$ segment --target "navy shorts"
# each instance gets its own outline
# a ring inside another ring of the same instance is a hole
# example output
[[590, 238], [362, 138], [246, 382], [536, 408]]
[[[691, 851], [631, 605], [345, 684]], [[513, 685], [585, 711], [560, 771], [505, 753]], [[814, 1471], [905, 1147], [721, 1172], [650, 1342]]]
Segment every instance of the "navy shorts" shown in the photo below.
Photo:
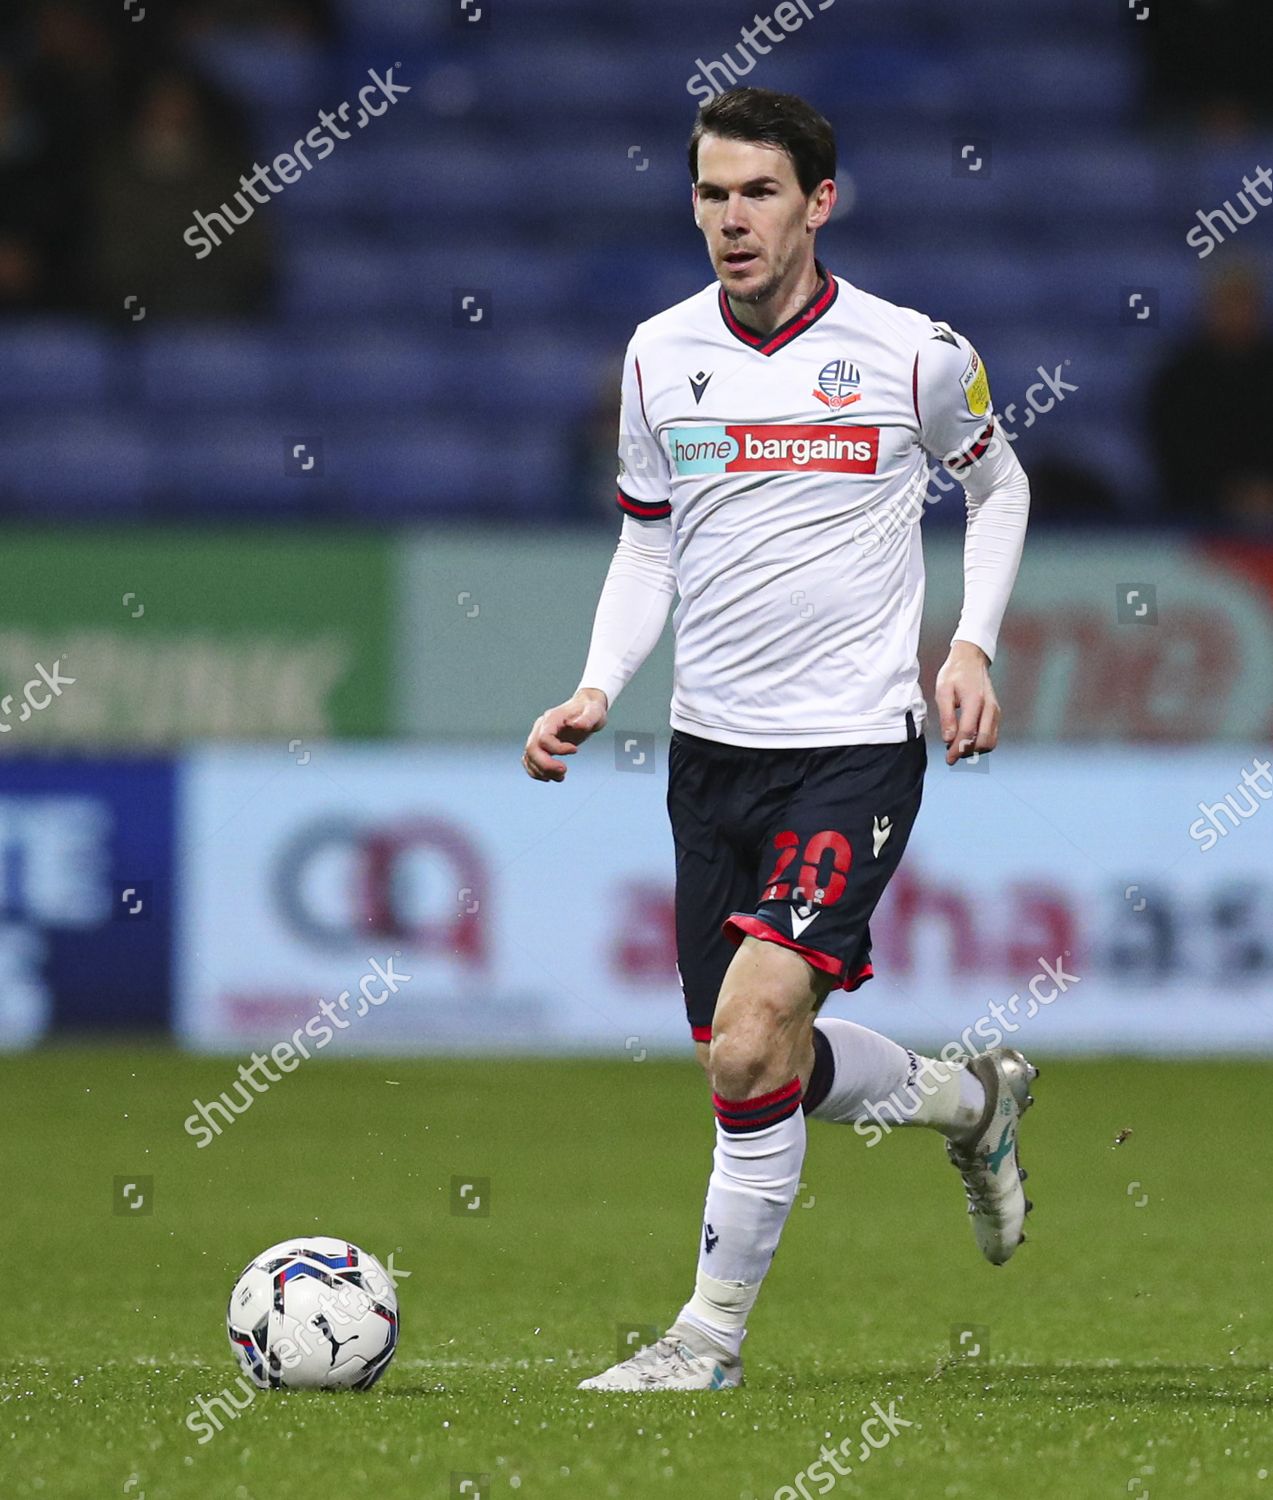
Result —
[[673, 730], [670, 747], [667, 804], [675, 845], [676, 871], [675, 912], [678, 967], [694, 1040], [709, 1040], [716, 1001], [735, 949], [747, 933], [792, 949], [849, 991], [871, 977], [869, 920], [905, 849], [921, 800], [927, 748], [920, 734], [900, 743], [787, 749], [732, 746]]

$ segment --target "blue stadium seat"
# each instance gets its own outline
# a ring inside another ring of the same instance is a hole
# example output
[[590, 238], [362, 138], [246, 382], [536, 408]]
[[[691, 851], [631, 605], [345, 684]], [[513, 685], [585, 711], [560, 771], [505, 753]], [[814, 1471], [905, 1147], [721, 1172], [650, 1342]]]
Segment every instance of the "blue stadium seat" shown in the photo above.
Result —
[[1039, 147], [1019, 138], [996, 157], [995, 169], [1005, 171], [1025, 201], [1036, 200], [1042, 205], [1055, 205], [1065, 215], [1102, 227], [1102, 240], [1111, 221], [1138, 222], [1144, 214], [1156, 212], [1160, 202], [1160, 186], [1155, 153], [1138, 142], [1095, 137], [1080, 140], [1072, 137], [1061, 143], [1052, 143]]
[[1045, 110], [1071, 122], [1085, 123], [1127, 113], [1140, 92], [1142, 71], [1136, 51], [1130, 46], [1106, 43], [1103, 47], [1090, 26], [1085, 43], [1076, 39], [1076, 46], [1059, 46], [1052, 40], [986, 45], [982, 32], [968, 38], [962, 56], [953, 61], [969, 97], [981, 99], [982, 107], [1001, 113], [1005, 126], [1017, 121], [1019, 109], [1033, 114]]
[[290, 246], [283, 290], [284, 313], [300, 325], [311, 327], [333, 315], [352, 319], [368, 313], [386, 312], [421, 295], [421, 288], [410, 278], [410, 254], [359, 235], [307, 237]]
[[[444, 5], [421, 5], [418, 0], [335, 0], [334, 10], [339, 14], [342, 34], [363, 44], [371, 40], [391, 42], [417, 43], [423, 39], [444, 39], [453, 33], [449, 8]], [[482, 0], [473, 0], [473, 10], [480, 6]]]
[[257, 518], [293, 511], [302, 516], [324, 515], [329, 491], [325, 475], [308, 478], [286, 473], [285, 456], [291, 438], [323, 438], [325, 468], [330, 446], [326, 430], [311, 423], [298, 428], [282, 419], [271, 421], [239, 413], [212, 421], [190, 417], [173, 420], [151, 434], [154, 497], [174, 511]]
[[[326, 103], [332, 72], [322, 52], [283, 27], [266, 32], [260, 28], [237, 30], [225, 26], [193, 32], [187, 43], [195, 61], [224, 91], [247, 102], [262, 100], [276, 108], [290, 106], [298, 111], [296, 125], [304, 124], [306, 131], [316, 120], [316, 100]], [[287, 137], [278, 142], [273, 154], [285, 149], [291, 143]], [[337, 107], [344, 96], [337, 92], [327, 107]]]
[[635, 238], [643, 235], [650, 220], [687, 218], [690, 187], [687, 165], [682, 142], [673, 149], [660, 150], [647, 141], [626, 142], [613, 134], [608, 141], [594, 136], [582, 143], [533, 146], [522, 159], [529, 180], [542, 185], [542, 191], [558, 198], [563, 208], [569, 202], [576, 214], [584, 204], [594, 230], [610, 233], [620, 231]]
[[485, 426], [475, 427], [468, 413], [449, 426], [437, 421], [416, 430], [390, 428], [353, 437], [336, 457], [332, 471], [349, 491], [351, 511], [368, 517], [450, 515], [467, 519], [521, 512], [548, 512], [565, 498], [566, 450], [560, 435], [537, 426], [499, 426], [497, 442]]
[[900, 249], [888, 260], [882, 285], [872, 285], [866, 289], [914, 308], [962, 330], [976, 326], [983, 314], [1008, 306], [1017, 318], [1030, 318], [1041, 310], [1046, 301], [1046, 288], [1033, 262], [998, 242], [980, 243], [948, 233], [942, 254], [930, 249]]
[[[932, 222], [952, 214], [960, 225], [960, 237], [977, 233], [1021, 209], [1021, 189], [1003, 163], [1004, 142], [992, 136], [989, 156], [983, 156], [984, 143], [974, 131], [966, 132], [974, 138], [965, 143], [972, 151], [967, 162], [985, 175], [956, 175], [957, 133], [949, 125], [929, 131], [923, 139], [890, 146], [853, 142], [844, 156], [843, 169], [852, 175], [856, 194], [852, 221], [865, 223], [876, 233], [902, 234], [931, 247]], [[950, 241], [944, 236], [937, 241], [944, 247]]]
[[[364, 171], [364, 142], [359, 141], [357, 151], [351, 138], [342, 151], [339, 147], [321, 161], [311, 154], [312, 169], [273, 200], [268, 209], [293, 233], [310, 233], [312, 223], [323, 224], [327, 221], [353, 223], [360, 222], [360, 213], [374, 198], [368, 187]], [[293, 143], [297, 122], [295, 111], [289, 109], [281, 119], [272, 111], [269, 120], [257, 123], [257, 140], [269, 143], [260, 159], [273, 159]]]
[[431, 132], [427, 142], [377, 145], [368, 140], [342, 165], [359, 184], [359, 200], [371, 210], [393, 219], [408, 215], [415, 224], [467, 213], [477, 214], [483, 231], [490, 233], [492, 206], [517, 204], [527, 191], [527, 165], [522, 147], [514, 142], [479, 144], [456, 133]]
[[425, 403], [445, 399], [451, 390], [445, 350], [407, 333], [360, 333], [343, 329], [334, 334], [316, 335], [312, 340], [300, 341], [291, 352], [292, 393], [296, 401], [336, 410], [372, 408], [388, 412], [396, 408], [419, 411]]
[[144, 399], [156, 409], [179, 407], [201, 411], [211, 407], [239, 407], [248, 410], [272, 403], [287, 391], [274, 337], [256, 328], [234, 329], [223, 325], [210, 327], [158, 327], [137, 347], [141, 364], [141, 388]]
[[1124, 252], [1126, 258], [1114, 259], [1104, 246], [1069, 252], [1064, 259], [1064, 275], [1055, 275], [1049, 282], [1040, 278], [1043, 304], [1059, 318], [1071, 319], [1079, 329], [1117, 329], [1121, 322], [1123, 293], [1142, 287], [1158, 297], [1157, 320], [1147, 328], [1130, 330], [1152, 336], [1157, 328], [1170, 335], [1184, 333], [1192, 317], [1200, 289], [1199, 276], [1181, 237], [1179, 247], [1152, 241], [1142, 245], [1137, 253]]
[[0, 360], [0, 402], [8, 407], [54, 401], [65, 404], [102, 401], [111, 389], [115, 350], [113, 340], [98, 328], [70, 318], [49, 317], [4, 325], [3, 356]]
[[43, 518], [63, 511], [90, 518], [94, 513], [135, 508], [145, 500], [150, 476], [148, 451], [143, 431], [122, 416], [101, 415], [91, 416], [53, 409], [42, 412], [40, 423], [21, 421], [0, 430], [0, 500], [11, 507], [28, 508]]
[[541, 388], [538, 400], [530, 402], [529, 411], [554, 410], [564, 418], [567, 414], [584, 415], [594, 411], [599, 402], [605, 402], [613, 412], [617, 432], [618, 398], [626, 336], [607, 343], [593, 340], [587, 344], [562, 338], [527, 339], [520, 351], [514, 345], [514, 352], [520, 354], [519, 367], [530, 374]]
[[[1228, 142], [1192, 139], [1160, 148], [1159, 163], [1162, 176], [1179, 208], [1177, 219], [1181, 241], [1194, 226], [1199, 226], [1198, 211], [1208, 214], [1231, 201], [1241, 219], [1258, 200], [1247, 193], [1247, 207], [1239, 201], [1245, 191], [1244, 179], [1251, 178], [1259, 167], [1273, 168], [1268, 139], [1259, 145], [1244, 139]], [[1269, 253], [1270, 236], [1269, 221], [1273, 219], [1273, 208], [1257, 208], [1255, 219], [1245, 226], [1238, 224], [1234, 235], [1229, 235], [1222, 221], [1214, 221], [1227, 242], [1242, 235], [1241, 253], [1244, 259]], [[1198, 236], [1193, 246], [1186, 247], [1186, 254], [1196, 262], [1197, 250], [1206, 246]], [[1269, 190], [1266, 185], [1259, 190], [1266, 195]], [[1215, 260], [1214, 248], [1207, 260]]]
[[465, 253], [428, 249], [415, 252], [411, 260], [415, 305], [438, 309], [442, 326], [452, 326], [452, 292], [473, 289], [491, 293], [490, 313], [495, 335], [542, 329], [546, 332], [570, 320], [578, 304], [580, 260], [574, 248], [555, 243], [524, 242], [507, 248], [487, 235], [470, 243]]
[[[695, 56], [693, 39], [678, 38], [675, 43], [652, 44], [641, 34], [618, 45], [605, 45], [573, 35], [523, 36], [501, 43], [493, 26], [493, 45], [472, 56], [484, 109], [513, 120], [541, 112], [574, 120], [577, 128], [585, 121], [608, 119], [615, 100], [633, 104], [653, 96], [665, 109], [681, 101], [685, 112], [685, 134], [696, 103], [685, 89]], [[719, 42], [723, 47], [732, 38], [726, 31]]]
[[686, 202], [677, 247], [653, 255], [638, 242], [594, 247], [586, 256], [575, 293], [577, 314], [596, 330], [608, 329], [611, 342], [625, 344], [636, 324], [696, 293], [715, 279], [705, 249], [693, 222]]
[[[419, 249], [371, 240], [361, 234], [347, 239], [306, 240], [294, 246], [286, 293], [288, 316], [305, 327], [341, 314], [351, 319], [366, 313], [408, 314], [418, 327], [432, 331], [451, 330], [455, 296], [488, 294], [469, 311], [483, 311], [482, 326], [469, 336], [485, 339], [508, 332], [550, 327], [577, 308], [578, 262], [573, 250], [525, 242], [510, 253], [488, 237], [473, 241], [462, 251], [451, 249]], [[467, 325], [455, 332], [469, 335]]]

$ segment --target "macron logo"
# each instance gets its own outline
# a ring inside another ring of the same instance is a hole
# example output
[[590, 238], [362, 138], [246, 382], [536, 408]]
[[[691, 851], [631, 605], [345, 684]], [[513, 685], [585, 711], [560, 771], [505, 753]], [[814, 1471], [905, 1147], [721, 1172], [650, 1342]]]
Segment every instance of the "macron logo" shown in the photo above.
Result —
[[882, 848], [890, 836], [893, 828], [891, 819], [886, 815], [882, 818], [877, 815], [873, 821], [873, 850], [875, 857], [878, 857]]
[[797, 912], [796, 907], [791, 907], [791, 925], [793, 938], [799, 938], [803, 932], [819, 914], [818, 909], [805, 908], [806, 915], [802, 916]]

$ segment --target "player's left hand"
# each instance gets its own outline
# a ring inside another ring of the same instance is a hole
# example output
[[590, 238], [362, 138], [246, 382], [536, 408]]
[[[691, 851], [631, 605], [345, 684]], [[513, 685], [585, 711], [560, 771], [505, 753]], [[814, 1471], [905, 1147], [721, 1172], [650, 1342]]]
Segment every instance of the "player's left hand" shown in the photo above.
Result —
[[1001, 710], [989, 676], [989, 660], [981, 648], [970, 642], [956, 641], [937, 677], [936, 694], [942, 739], [946, 746], [946, 763], [953, 766], [959, 759], [993, 750], [997, 744]]
[[533, 780], [559, 782], [565, 778], [567, 767], [556, 757], [576, 754], [578, 746], [606, 725], [609, 699], [597, 688], [583, 687], [567, 702], [548, 710], [537, 719], [527, 739], [522, 760], [523, 766]]

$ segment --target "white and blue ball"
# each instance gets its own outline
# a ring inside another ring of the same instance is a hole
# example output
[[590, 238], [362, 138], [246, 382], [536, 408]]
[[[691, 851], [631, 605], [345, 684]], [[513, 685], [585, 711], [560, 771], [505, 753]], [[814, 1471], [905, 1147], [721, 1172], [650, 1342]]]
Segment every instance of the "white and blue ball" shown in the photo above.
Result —
[[395, 1286], [379, 1260], [348, 1241], [324, 1236], [306, 1236], [277, 1244], [256, 1257], [240, 1275], [231, 1294], [227, 1312], [227, 1330], [233, 1352], [247, 1377], [260, 1389], [370, 1388], [385, 1372], [397, 1346], [399, 1323]]

